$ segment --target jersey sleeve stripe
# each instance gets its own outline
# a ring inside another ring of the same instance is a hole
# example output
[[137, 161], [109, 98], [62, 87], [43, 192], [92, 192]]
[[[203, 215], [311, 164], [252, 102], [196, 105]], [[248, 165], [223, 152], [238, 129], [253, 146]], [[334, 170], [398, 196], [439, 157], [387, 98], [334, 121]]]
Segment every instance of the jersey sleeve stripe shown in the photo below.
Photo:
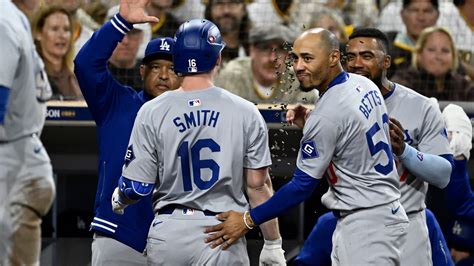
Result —
[[112, 223], [110, 222], [97, 217], [94, 217], [93, 220], [112, 226], [112, 227], [117, 228], [117, 224]]
[[115, 233], [115, 230], [107, 227], [103, 225], [92, 222], [91, 225], [93, 228], [94, 226], [97, 227], [102, 228], [113, 233]]
[[119, 14], [116, 14], [111, 20], [111, 22], [115, 28], [123, 34], [125, 35], [125, 34], [133, 28], [133, 26], [125, 21], [123, 18], [121, 18]]

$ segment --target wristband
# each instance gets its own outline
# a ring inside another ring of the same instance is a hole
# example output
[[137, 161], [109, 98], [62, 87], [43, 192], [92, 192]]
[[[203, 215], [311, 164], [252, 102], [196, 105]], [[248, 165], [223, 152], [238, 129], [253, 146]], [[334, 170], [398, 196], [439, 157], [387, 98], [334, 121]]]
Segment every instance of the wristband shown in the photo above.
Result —
[[251, 227], [247, 221], [247, 215], [250, 213], [247, 211], [245, 211], [243, 217], [243, 221], [246, 227], [250, 230], [254, 228], [255, 227]]

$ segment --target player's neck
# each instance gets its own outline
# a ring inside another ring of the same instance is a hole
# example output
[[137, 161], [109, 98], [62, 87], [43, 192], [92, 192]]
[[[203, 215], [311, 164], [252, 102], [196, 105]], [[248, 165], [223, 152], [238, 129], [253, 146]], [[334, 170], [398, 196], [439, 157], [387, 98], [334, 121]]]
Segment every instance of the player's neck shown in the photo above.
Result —
[[189, 76], [185, 76], [182, 83], [181, 88], [184, 91], [195, 91], [209, 88], [215, 85], [212, 83], [211, 74], [212, 73], [204, 73], [202, 74], [193, 75]]
[[316, 88], [319, 92], [320, 97], [326, 92], [329, 86], [334, 79], [340, 74], [344, 71], [342, 67], [342, 66], [339, 65], [335, 67], [329, 69], [328, 77], [325, 82], [323, 82], [320, 86]]
[[383, 96], [384, 96], [390, 92], [392, 90], [393, 86], [391, 81], [389, 81], [386, 77], [381, 80], [380, 84], [377, 84]]

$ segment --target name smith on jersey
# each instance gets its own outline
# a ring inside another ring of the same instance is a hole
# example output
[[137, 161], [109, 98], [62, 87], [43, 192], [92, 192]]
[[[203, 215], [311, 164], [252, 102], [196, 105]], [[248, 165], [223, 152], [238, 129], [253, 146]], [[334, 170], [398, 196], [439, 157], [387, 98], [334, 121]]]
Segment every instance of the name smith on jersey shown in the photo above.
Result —
[[185, 113], [181, 116], [176, 116], [173, 120], [174, 125], [178, 128], [180, 133], [181, 133], [191, 128], [203, 126], [210, 126], [215, 128], [219, 118], [220, 112], [212, 110], [197, 110]]

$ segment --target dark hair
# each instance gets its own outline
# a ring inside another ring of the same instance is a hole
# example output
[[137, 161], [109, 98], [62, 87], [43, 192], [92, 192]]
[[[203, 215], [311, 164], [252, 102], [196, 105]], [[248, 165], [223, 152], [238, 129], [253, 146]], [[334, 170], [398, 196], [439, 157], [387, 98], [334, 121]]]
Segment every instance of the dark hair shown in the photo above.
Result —
[[[430, 1], [432, 5], [437, 9], [435, 10], [439, 10], [439, 4], [438, 0], [432, 0]], [[413, 0], [403, 0], [403, 8], [405, 8], [413, 2]]]
[[353, 32], [349, 37], [349, 40], [356, 38], [361, 37], [375, 38], [382, 49], [386, 54], [390, 54], [389, 53], [390, 42], [386, 34], [379, 30], [375, 28], [356, 28]]
[[[242, 19], [239, 30], [239, 39], [247, 54], [248, 54], [249, 46], [249, 33], [251, 26], [251, 22], [248, 13], [246, 5], [247, 5], [245, 1], [242, 1], [245, 6], [244, 8], [245, 12], [245, 13]], [[204, 18], [214, 23], [216, 23], [211, 17], [211, 10], [213, 3], [214, 5], [214, 0], [210, 0], [206, 3], [204, 14]]]

